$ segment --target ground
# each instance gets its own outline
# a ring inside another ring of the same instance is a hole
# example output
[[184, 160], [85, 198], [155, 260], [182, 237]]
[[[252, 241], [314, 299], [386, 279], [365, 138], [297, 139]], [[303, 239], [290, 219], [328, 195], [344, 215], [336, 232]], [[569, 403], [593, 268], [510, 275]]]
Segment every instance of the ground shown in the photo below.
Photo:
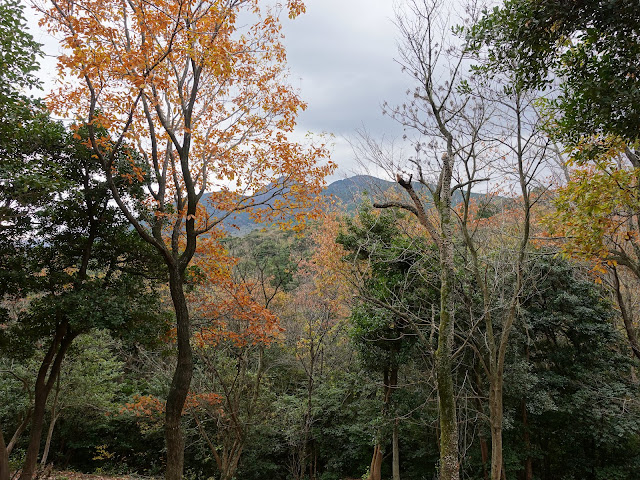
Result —
[[68, 471], [54, 471], [47, 476], [42, 478], [41, 480], [135, 480], [150, 479], [150, 477], [132, 476], [121, 475], [117, 476], [113, 476], [94, 474], [86, 474]]

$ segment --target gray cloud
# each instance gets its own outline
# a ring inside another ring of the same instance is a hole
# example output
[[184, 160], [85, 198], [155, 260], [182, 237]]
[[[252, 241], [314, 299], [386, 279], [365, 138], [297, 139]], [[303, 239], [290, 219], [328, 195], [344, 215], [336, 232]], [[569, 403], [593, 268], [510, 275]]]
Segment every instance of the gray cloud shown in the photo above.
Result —
[[393, 59], [397, 56], [396, 41], [396, 29], [392, 21], [394, 14], [390, 0], [308, 0], [307, 13], [295, 20], [285, 22], [285, 44], [287, 48], [292, 83], [300, 88], [302, 97], [308, 104], [308, 110], [299, 117], [299, 128], [314, 132], [330, 132], [337, 136], [334, 158], [343, 173], [351, 172], [357, 169], [347, 142], [341, 137], [352, 137], [356, 129], [364, 128], [377, 135], [400, 136], [402, 132], [397, 123], [382, 114], [381, 104], [386, 101], [392, 104], [402, 103], [410, 81]]

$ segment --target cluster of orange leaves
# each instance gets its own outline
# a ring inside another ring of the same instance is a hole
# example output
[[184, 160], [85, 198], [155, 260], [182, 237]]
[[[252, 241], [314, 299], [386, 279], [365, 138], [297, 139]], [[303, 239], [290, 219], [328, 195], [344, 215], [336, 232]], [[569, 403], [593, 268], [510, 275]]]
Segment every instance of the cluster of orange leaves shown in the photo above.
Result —
[[133, 414], [138, 417], [149, 417], [162, 414], [165, 409], [165, 404], [161, 400], [154, 396], [148, 395], [136, 395], [133, 396], [133, 401], [124, 405], [120, 410], [121, 414], [128, 412]]
[[250, 295], [251, 285], [236, 282], [233, 277], [232, 270], [237, 260], [231, 257], [221, 241], [222, 234], [204, 237], [199, 245], [199, 251], [193, 263], [199, 273], [198, 286], [191, 291], [189, 298], [192, 312], [196, 317], [207, 320], [193, 336], [194, 344], [199, 348], [213, 347], [227, 341], [236, 347], [261, 344], [268, 345], [277, 339], [282, 332], [277, 315], [266, 308]]
[[[165, 410], [165, 403], [157, 397], [150, 395], [141, 395], [135, 394], [131, 403], [130, 401], [120, 408], [120, 414], [131, 413], [138, 417], [148, 418], [162, 415]], [[203, 393], [197, 394], [189, 393], [183, 408], [183, 414], [193, 409], [206, 408], [215, 407], [220, 415], [224, 414], [221, 407], [222, 401], [222, 397], [215, 393]]]
[[590, 262], [597, 281], [601, 281], [600, 277], [608, 272], [609, 268], [616, 265], [615, 255], [626, 255], [634, 259], [640, 242], [640, 233], [634, 220], [640, 212], [640, 198], [638, 191], [640, 171], [625, 163], [624, 152], [626, 144], [618, 137], [584, 138], [570, 153], [571, 179], [568, 184], [558, 189], [554, 201], [555, 211], [547, 217], [546, 222], [553, 234], [563, 237], [561, 247], [564, 254]]
[[239, 348], [259, 344], [268, 345], [278, 339], [283, 330], [280, 326], [278, 316], [262, 306], [249, 295], [245, 285], [238, 285], [232, 282], [219, 288], [212, 294], [205, 294], [203, 299], [195, 309], [198, 315], [209, 319], [209, 324], [200, 328], [194, 335], [194, 342], [200, 349], [218, 345], [226, 341]]

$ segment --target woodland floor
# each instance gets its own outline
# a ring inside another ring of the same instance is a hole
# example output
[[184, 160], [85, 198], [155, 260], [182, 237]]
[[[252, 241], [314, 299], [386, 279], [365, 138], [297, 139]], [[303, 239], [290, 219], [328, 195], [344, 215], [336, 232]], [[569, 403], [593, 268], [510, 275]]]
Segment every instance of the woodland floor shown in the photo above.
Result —
[[114, 476], [98, 474], [87, 474], [69, 471], [55, 471], [44, 477], [40, 477], [39, 480], [152, 480], [154, 477], [144, 477], [136, 475], [131, 476], [125, 475], [120, 475]]

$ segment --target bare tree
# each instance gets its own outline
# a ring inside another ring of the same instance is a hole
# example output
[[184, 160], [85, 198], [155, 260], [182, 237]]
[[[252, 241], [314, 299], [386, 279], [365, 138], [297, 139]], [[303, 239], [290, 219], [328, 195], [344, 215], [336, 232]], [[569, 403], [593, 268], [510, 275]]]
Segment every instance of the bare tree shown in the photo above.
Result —
[[[451, 480], [460, 478], [460, 462], [458, 446], [458, 427], [452, 367], [455, 324], [454, 289], [455, 270], [453, 240], [455, 220], [452, 208], [452, 193], [463, 185], [454, 183], [461, 158], [469, 155], [468, 136], [459, 134], [468, 131], [469, 116], [463, 114], [470, 109], [470, 95], [460, 95], [458, 87], [464, 73], [468, 46], [464, 41], [450, 35], [449, 19], [443, 15], [441, 3], [436, 0], [410, 0], [406, 9], [397, 11], [396, 22], [401, 36], [399, 64], [409, 73], [416, 85], [409, 102], [399, 107], [386, 106], [389, 114], [403, 125], [414, 136], [415, 154], [409, 161], [410, 172], [408, 176], [397, 166], [396, 181], [406, 193], [405, 200], [374, 203], [377, 208], [399, 208], [409, 211], [416, 217], [438, 249], [441, 277], [438, 347], [435, 353], [435, 365], [438, 395], [440, 434], [440, 480]], [[419, 191], [414, 185], [414, 179], [420, 186]]]
[[[547, 141], [537, 129], [538, 117], [532, 104], [534, 96], [521, 90], [506, 74], [499, 78], [471, 77], [469, 66], [473, 60], [472, 39], [463, 35], [478, 11], [476, 6], [467, 7], [465, 14], [470, 20], [461, 19], [452, 36], [448, 17], [444, 16], [436, 0], [410, 0], [406, 9], [398, 12], [396, 22], [401, 34], [400, 63], [416, 83], [407, 103], [397, 107], [385, 105], [386, 112], [402, 124], [414, 147], [415, 154], [403, 162], [385, 155], [385, 150], [368, 137], [363, 137], [361, 153], [394, 176], [405, 193], [405, 198], [375, 203], [377, 208], [399, 208], [413, 213], [438, 248], [441, 273], [441, 305], [439, 318], [438, 347], [435, 356], [439, 404], [440, 440], [440, 479], [459, 478], [460, 461], [456, 404], [453, 379], [455, 312], [460, 306], [454, 300], [454, 245], [459, 245], [474, 284], [481, 291], [481, 308], [468, 308], [476, 333], [468, 343], [475, 351], [489, 384], [489, 412], [492, 442], [491, 457], [491, 478], [498, 479], [503, 475], [502, 446], [503, 409], [502, 404], [505, 360], [510, 335], [524, 291], [524, 273], [531, 234], [531, 215], [533, 207], [547, 189], [536, 182], [545, 169]], [[507, 189], [509, 198], [494, 199], [489, 191], [497, 189], [499, 180]], [[485, 197], [479, 202], [472, 190], [484, 186]], [[501, 220], [496, 226], [482, 220], [492, 215]]]
[[484, 145], [491, 145], [491, 151], [484, 153], [490, 158], [489, 173], [504, 182], [510, 195], [495, 203], [492, 221], [485, 221], [486, 212], [478, 212], [472, 194], [471, 187], [479, 175], [477, 169], [479, 152], [474, 148], [464, 160], [467, 184], [463, 191], [459, 219], [460, 228], [466, 252], [466, 260], [474, 281], [472, 288], [481, 291], [482, 308], [474, 314], [474, 309], [469, 309], [471, 315], [477, 317], [477, 323], [483, 325], [481, 335], [476, 335], [475, 348], [489, 384], [489, 417], [492, 443], [491, 454], [491, 479], [504, 477], [502, 451], [504, 367], [511, 331], [518, 314], [519, 305], [526, 294], [525, 272], [532, 226], [532, 211], [537, 202], [546, 192], [546, 187], [537, 181], [546, 164], [546, 139], [539, 132], [537, 115], [532, 105], [533, 97], [507, 81], [507, 84], [477, 85], [473, 93], [495, 108], [494, 120], [487, 122], [488, 138], [483, 134], [478, 137]]

